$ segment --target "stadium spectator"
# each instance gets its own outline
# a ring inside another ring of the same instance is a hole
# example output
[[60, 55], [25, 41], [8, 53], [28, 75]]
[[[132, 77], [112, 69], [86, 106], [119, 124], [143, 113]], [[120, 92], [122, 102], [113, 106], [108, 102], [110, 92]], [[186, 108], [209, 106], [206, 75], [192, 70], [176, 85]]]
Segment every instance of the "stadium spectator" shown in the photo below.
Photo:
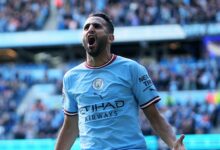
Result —
[[[145, 25], [168, 24], [186, 24], [214, 22], [219, 22], [219, 1], [217, 0], [207, 1], [209, 0], [192, 0], [188, 1], [184, 0], [179, 1], [173, 0], [163, 0], [159, 1], [153, 0], [138, 0], [140, 1], [128, 0], [125, 1], [121, 0], [117, 1], [113, 0], [102, 0], [104, 1], [96, 0], [86, 0], [88, 1], [80, 0], [67, 0], [63, 7], [59, 7], [59, 14], [58, 29], [69, 29], [82, 28], [85, 17], [92, 12], [97, 11], [103, 11], [111, 16], [113, 21], [116, 26], [134, 26]], [[67, 24], [69, 25], [62, 25]]]
[[[212, 104], [208, 104], [204, 102], [205, 103], [201, 103], [191, 104], [189, 103], [185, 105], [178, 104], [170, 105], [171, 106], [165, 105], [160, 107], [160, 110], [164, 115], [170, 123], [176, 127], [176, 132], [179, 134], [185, 133], [186, 134], [205, 134], [210, 133], [213, 128], [212, 117], [218, 117], [213, 114], [216, 114], [216, 110], [220, 107], [217, 105], [213, 106]], [[148, 134], [153, 132], [149, 126], [145, 127], [148, 123], [148, 121], [143, 118], [141, 118], [142, 122], [142, 127], [143, 133], [147, 133]]]
[[[190, 1], [182, 0], [178, 1], [174, 0], [163, 0], [159, 1], [153, 0], [138, 0], [140, 1], [128, 0], [125, 1], [121, 0], [116, 1], [114, 0], [64, 0], [57, 0], [53, 2], [57, 10], [58, 13], [57, 18], [57, 29], [61, 30], [64, 29], [73, 29], [82, 28], [86, 16], [92, 12], [104, 11], [111, 16], [113, 21], [116, 26], [134, 26], [147, 25], [170, 24], [181, 24], [208, 23], [219, 22], [220, 15], [219, 1], [217, 0], [207, 1], [209, 0], [188, 0]], [[12, 0], [8, 0], [6, 1], [1, 1], [0, 6], [0, 32], [12, 32], [16, 31], [37, 30], [42, 30], [50, 14], [50, 8], [51, 6], [49, 0], [34, 0], [30, 1], [18, 0], [15, 2]]]
[[26, 83], [18, 78], [18, 73], [16, 73], [15, 76], [11, 75], [11, 78], [4, 78], [3, 74], [0, 74], [0, 112], [2, 115], [0, 116], [2, 116], [0, 120], [0, 126], [4, 134], [3, 138], [8, 138], [7, 135], [10, 135], [11, 132], [13, 127], [17, 122], [19, 118], [18, 114], [16, 112], [16, 106], [20, 104], [22, 97], [26, 92], [27, 91], [27, 87]]
[[151, 64], [146, 64], [148, 63], [143, 64], [149, 71], [149, 73], [152, 77], [152, 79], [157, 87], [160, 91], [179, 90], [197, 90], [208, 89], [210, 90], [220, 88], [220, 75], [219, 71], [220, 69], [219, 65], [216, 64], [220, 63], [218, 59], [212, 59], [205, 58], [197, 60], [196, 59], [192, 57], [187, 56], [185, 57], [173, 57], [165, 58], [165, 57], [157, 63]]
[[19, 31], [36, 30], [40, 30], [43, 28], [50, 13], [50, 9], [49, 0], [33, 0], [29, 1], [23, 0], [15, 0], [17, 1], [12, 0], [9, 0], [5, 1], [1, 1], [0, 6], [0, 32], [12, 32]]

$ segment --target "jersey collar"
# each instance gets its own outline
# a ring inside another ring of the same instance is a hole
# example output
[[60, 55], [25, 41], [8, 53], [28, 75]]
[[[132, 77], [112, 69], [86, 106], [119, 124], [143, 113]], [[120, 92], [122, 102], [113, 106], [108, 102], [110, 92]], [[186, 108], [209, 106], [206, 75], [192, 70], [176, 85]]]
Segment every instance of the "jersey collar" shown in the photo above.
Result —
[[112, 55], [112, 56], [110, 60], [104, 64], [100, 66], [95, 67], [91, 66], [89, 66], [85, 61], [85, 67], [89, 68], [90, 69], [99, 69], [104, 67], [110, 64], [116, 59], [117, 55], [113, 54]]

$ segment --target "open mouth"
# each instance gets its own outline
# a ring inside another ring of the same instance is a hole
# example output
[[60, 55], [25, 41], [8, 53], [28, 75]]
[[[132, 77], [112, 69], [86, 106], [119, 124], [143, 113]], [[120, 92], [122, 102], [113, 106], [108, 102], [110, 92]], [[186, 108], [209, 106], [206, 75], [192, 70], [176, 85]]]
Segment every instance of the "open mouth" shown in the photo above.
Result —
[[95, 43], [95, 39], [96, 41], [95, 37], [91, 36], [89, 38], [88, 36], [88, 41], [89, 45], [94, 45]]

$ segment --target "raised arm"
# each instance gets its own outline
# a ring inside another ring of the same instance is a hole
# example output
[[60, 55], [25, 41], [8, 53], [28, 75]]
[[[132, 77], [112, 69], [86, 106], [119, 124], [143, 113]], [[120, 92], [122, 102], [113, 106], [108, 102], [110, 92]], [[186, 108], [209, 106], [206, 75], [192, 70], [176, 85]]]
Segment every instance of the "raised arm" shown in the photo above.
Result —
[[70, 150], [77, 137], [79, 132], [78, 129], [78, 115], [71, 116], [65, 115], [64, 122], [58, 136], [57, 141], [55, 148], [55, 150]]
[[170, 125], [160, 113], [154, 104], [152, 104], [147, 107], [143, 109], [145, 115], [148, 119], [152, 127], [155, 132], [171, 149], [176, 150], [185, 150], [183, 143], [184, 135], [183, 135], [177, 140], [176, 141], [176, 137], [171, 125]]

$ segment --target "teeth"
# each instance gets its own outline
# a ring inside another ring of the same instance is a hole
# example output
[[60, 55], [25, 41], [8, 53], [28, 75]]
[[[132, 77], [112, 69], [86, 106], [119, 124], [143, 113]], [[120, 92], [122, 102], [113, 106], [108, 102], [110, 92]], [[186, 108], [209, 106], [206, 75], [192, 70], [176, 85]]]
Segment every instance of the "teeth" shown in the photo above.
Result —
[[94, 37], [94, 34], [89, 34], [88, 37]]

